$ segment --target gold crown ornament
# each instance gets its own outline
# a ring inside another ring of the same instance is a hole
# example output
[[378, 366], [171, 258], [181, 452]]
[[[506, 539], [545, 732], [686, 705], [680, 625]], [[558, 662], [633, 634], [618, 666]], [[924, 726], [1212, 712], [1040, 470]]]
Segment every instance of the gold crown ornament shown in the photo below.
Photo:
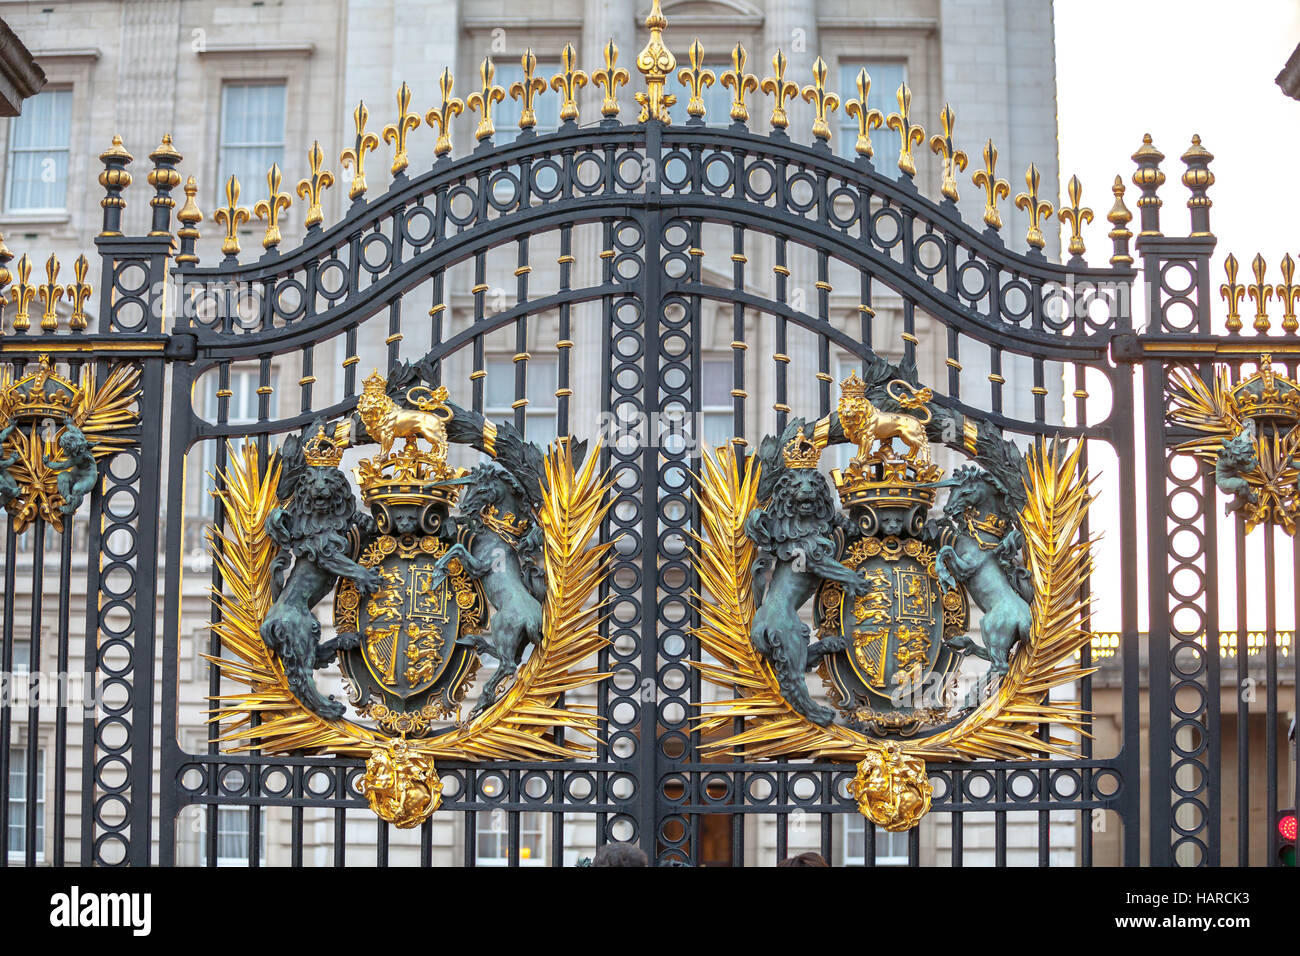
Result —
[[1261, 354], [1256, 373], [1248, 377], [1232, 389], [1232, 398], [1242, 419], [1253, 419], [1257, 421], [1289, 428], [1300, 422], [1300, 385], [1273, 370], [1271, 353]]
[[818, 467], [820, 456], [820, 449], [812, 439], [806, 436], [802, 426], [797, 435], [788, 442], [783, 450], [783, 459], [786, 467], [794, 469], [814, 469]]
[[[403, 407], [387, 394], [387, 381], [376, 371], [365, 379], [358, 410], [368, 433], [380, 446], [380, 453], [359, 463], [356, 475], [365, 503], [382, 502], [391, 505], [423, 505], [433, 502], [450, 506], [455, 504], [466, 470], [449, 466], [447, 462], [448, 446], [446, 424], [455, 414], [447, 404], [448, 392], [445, 386], [434, 388], [417, 386], [408, 390], [405, 397], [415, 408]], [[391, 450], [399, 438], [405, 443], [398, 451]], [[428, 442], [430, 449], [421, 448], [417, 440]]]
[[16, 420], [29, 421], [51, 418], [61, 424], [64, 417], [74, 414], [81, 392], [71, 381], [57, 374], [47, 354], [40, 354], [36, 370], [22, 377], [16, 382], [7, 381], [10, 377], [6, 371], [5, 381], [0, 381], [0, 392], [3, 396], [3, 404], [6, 416]]
[[350, 421], [344, 420], [336, 424], [333, 434], [327, 433], [325, 425], [321, 425], [316, 434], [307, 440], [303, 446], [304, 457], [308, 465], [316, 467], [337, 467], [341, 462], [344, 451], [350, 444]]

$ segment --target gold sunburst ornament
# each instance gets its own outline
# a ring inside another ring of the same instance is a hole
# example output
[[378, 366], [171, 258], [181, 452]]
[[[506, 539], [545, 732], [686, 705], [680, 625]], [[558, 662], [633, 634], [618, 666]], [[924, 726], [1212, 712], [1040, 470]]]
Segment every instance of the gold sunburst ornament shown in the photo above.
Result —
[[[703, 585], [696, 604], [701, 620], [695, 631], [704, 658], [695, 665], [707, 681], [728, 691], [720, 701], [706, 703], [696, 721], [708, 754], [730, 754], [748, 760], [803, 758], [854, 762], [858, 772], [849, 789], [860, 811], [878, 825], [893, 832], [913, 828], [929, 809], [932, 789], [925, 772], [926, 761], [1032, 758], [1046, 752], [1067, 756], [1088, 717], [1078, 704], [1052, 694], [1091, 673], [1075, 657], [1090, 637], [1082, 625], [1086, 602], [1078, 597], [1091, 569], [1090, 542], [1080, 534], [1092, 499], [1081, 463], [1081, 444], [1069, 449], [1057, 442], [1039, 446], [1026, 458], [1025, 503], [1018, 517], [1034, 597], [1029, 635], [1011, 655], [1006, 672], [983, 700], [966, 709], [962, 718], [915, 737], [864, 731], [861, 724], [819, 723], [793, 704], [775, 667], [754, 645], [755, 615], [760, 602], [751, 570], [760, 551], [745, 527], [758, 507], [763, 466], [755, 455], [740, 464], [730, 448], [706, 457], [697, 483], [704, 532], [697, 538], [692, 561]], [[1044, 726], [1065, 730], [1065, 735], [1042, 736]]]
[[[212, 699], [221, 743], [237, 752], [255, 748], [268, 753], [325, 753], [368, 759], [363, 791], [374, 812], [400, 828], [417, 826], [438, 808], [442, 795], [434, 760], [541, 760], [589, 754], [600, 717], [563, 696], [607, 677], [591, 663], [606, 641], [598, 631], [601, 604], [594, 598], [607, 569], [610, 544], [596, 543], [607, 506], [608, 480], [597, 472], [598, 448], [578, 464], [571, 439], [559, 439], [527, 461], [538, 471], [539, 504], [512, 517], [512, 528], [534, 527], [546, 587], [538, 609], [538, 642], [526, 659], [521, 645], [514, 660], [504, 660], [499, 638], [520, 613], [497, 618], [476, 576], [498, 573], [479, 553], [478, 542], [503, 540], [473, 512], [462, 519], [459, 535], [445, 513], [458, 497], [462, 513], [478, 506], [484, 481], [518, 482], [491, 461], [467, 475], [441, 462], [445, 447], [425, 451], [412, 437], [422, 428], [437, 432], [442, 402], [437, 390], [405, 419], [387, 417], [407, 447], [371, 462], [361, 491], [379, 523], [362, 537], [356, 562], [343, 561], [335, 602], [336, 639], [310, 647], [306, 673], [290, 651], [295, 620], [310, 628], [310, 615], [292, 615], [292, 577], [278, 592], [276, 561], [293, 502], [282, 499], [286, 475], [298, 470], [295, 496], [317, 495], [332, 485], [349, 429], [321, 427], [300, 452], [289, 442], [263, 467], [254, 441], [234, 450], [217, 494], [230, 518], [224, 530], [210, 532], [210, 548], [223, 573], [224, 587], [213, 595], [222, 613], [214, 628], [224, 652], [210, 661], [240, 690]], [[320, 697], [309, 677], [326, 649], [336, 652], [357, 717], [345, 717], [341, 704]], [[475, 711], [463, 718], [458, 707], [474, 677], [480, 652], [492, 653], [513, 676], [502, 689], [485, 690]], [[484, 422], [484, 445], [502, 459], [508, 437]], [[360, 410], [371, 434], [383, 431], [385, 409]], [[508, 542], [524, 562], [526, 547]], [[514, 447], [533, 449], [516, 438]]]
[[1294, 536], [1300, 509], [1300, 384], [1274, 370], [1270, 353], [1260, 355], [1256, 372], [1233, 385], [1227, 367], [1216, 367], [1208, 383], [1189, 369], [1175, 369], [1170, 376], [1170, 423], [1191, 428], [1200, 434], [1180, 444], [1177, 451], [1192, 454], [1211, 466], [1216, 484], [1230, 498], [1224, 512], [1241, 514], [1247, 534], [1261, 523], [1272, 523]]

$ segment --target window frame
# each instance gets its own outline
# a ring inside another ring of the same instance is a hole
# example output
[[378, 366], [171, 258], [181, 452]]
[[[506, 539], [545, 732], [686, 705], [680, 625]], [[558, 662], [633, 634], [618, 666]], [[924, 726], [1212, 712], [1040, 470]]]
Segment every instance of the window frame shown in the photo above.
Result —
[[[26, 764], [27, 744], [14, 743], [9, 746], [8, 834], [8, 861], [22, 863], [26, 857], [26, 832], [25, 828], [27, 800], [26, 789]], [[35, 838], [38, 843], [35, 860], [39, 865], [45, 862], [45, 845], [46, 829], [45, 824], [46, 804], [45, 793], [46, 775], [45, 771], [46, 751], [44, 747], [37, 745], [37, 785], [36, 789], [37, 821]], [[21, 781], [16, 787], [14, 777], [15, 772], [21, 774]], [[15, 831], [22, 841], [22, 847], [16, 847]]]
[[[69, 83], [50, 84], [28, 102], [29, 105], [40, 96], [67, 95], [66, 147], [57, 150], [46, 147], [15, 147], [14, 125], [23, 119], [25, 115], [10, 117], [6, 129], [3, 208], [5, 217], [19, 220], [24, 219], [68, 216], [71, 209], [71, 187], [72, 183], [77, 96], [75, 87]], [[16, 151], [25, 153], [40, 152], [64, 152], [67, 157], [64, 165], [62, 206], [13, 206], [14, 171], [13, 162]]]
[[[271, 142], [241, 143], [231, 145], [226, 142], [227, 100], [228, 91], [238, 88], [279, 88], [283, 95], [280, 130], [279, 159], [274, 161], [284, 171], [289, 141], [289, 115], [290, 93], [288, 80], [281, 78], [269, 78], [263, 79], [241, 77], [223, 79], [219, 87], [216, 132], [215, 169], [216, 203], [218, 207], [226, 205], [225, 186], [231, 170], [223, 169], [224, 155], [227, 150], [273, 149], [277, 145]], [[256, 181], [248, 182], [241, 179], [241, 200], [251, 207], [253, 197], [262, 197], [269, 164]]]

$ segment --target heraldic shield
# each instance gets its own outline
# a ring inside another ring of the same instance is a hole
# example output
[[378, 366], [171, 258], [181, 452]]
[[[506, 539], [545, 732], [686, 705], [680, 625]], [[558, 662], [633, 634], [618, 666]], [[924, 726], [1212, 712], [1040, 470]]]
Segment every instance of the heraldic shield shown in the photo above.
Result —
[[[214, 626], [226, 652], [213, 662], [248, 691], [216, 699], [225, 743], [276, 753], [331, 753], [368, 758], [363, 791], [374, 812], [401, 828], [417, 826], [440, 807], [442, 786], [432, 760], [558, 759], [589, 753], [599, 720], [589, 709], [565, 704], [565, 694], [605, 678], [592, 664], [600, 647], [598, 589], [607, 569], [609, 544], [598, 543], [609, 483], [595, 471], [599, 450], [561, 436], [544, 451], [507, 424], [498, 425], [454, 404], [425, 363], [404, 363], [366, 380], [353, 417], [332, 423], [316, 420], [300, 436], [290, 435], [265, 465], [254, 441], [233, 455], [218, 492], [230, 517], [228, 529], [211, 537], [227, 586], [218, 595], [222, 619]], [[346, 703], [320, 690], [315, 673], [336, 663], [346, 689]], [[379, 446], [353, 469], [362, 507], [341, 467], [346, 450]], [[451, 444], [467, 445], [485, 456], [473, 469], [448, 464]], [[334, 635], [327, 638], [313, 608], [333, 590]], [[497, 665], [465, 714], [484, 656]]]
[[[1084, 714], [1077, 704], [1046, 692], [1086, 675], [1074, 656], [1088, 639], [1078, 596], [1090, 566], [1089, 542], [1082, 531], [1090, 497], [1078, 447], [1040, 441], [1026, 456], [992, 421], [970, 419], [937, 403], [909, 363], [896, 366], [877, 356], [843, 380], [836, 411], [810, 425], [798, 417], [762, 441], [755, 455], [727, 448], [705, 458], [699, 481], [703, 531], [694, 565], [704, 588], [699, 603], [701, 648], [717, 661], [699, 664], [705, 678], [733, 692], [717, 704], [707, 703], [699, 724], [708, 751], [753, 759], [801, 757], [854, 761], [858, 772], [845, 792], [874, 824], [894, 832], [913, 828], [930, 808], [933, 795], [925, 760], [1030, 757], [1043, 751], [1069, 753], [1069, 740], [1042, 738], [1044, 723], [1078, 729]], [[837, 443], [856, 448], [846, 466], [822, 474], [821, 453]], [[947, 471], [932, 458], [932, 440], [976, 461]], [[812, 672], [821, 679], [828, 707], [808, 687]]]

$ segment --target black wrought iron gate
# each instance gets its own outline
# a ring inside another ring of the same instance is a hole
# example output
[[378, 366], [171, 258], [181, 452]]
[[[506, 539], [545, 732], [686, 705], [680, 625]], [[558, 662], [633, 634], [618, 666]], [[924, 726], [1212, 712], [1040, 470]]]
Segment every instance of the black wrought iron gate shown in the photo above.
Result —
[[[132, 184], [121, 144], [106, 151], [97, 316], [87, 328], [60, 315], [53, 293], [38, 331], [27, 316], [38, 290], [27, 255], [4, 272], [15, 301], [4, 317], [3, 362], [17, 381], [44, 362], [73, 383], [88, 368], [102, 381], [120, 363], [140, 370], [138, 419], [101, 467], [103, 477], [60, 537], [39, 512], [28, 526], [11, 504], [4, 565], [4, 667], [10, 692], [30, 681], [44, 696], [0, 713], [0, 803], [9, 863], [390, 862], [395, 831], [362, 812], [358, 759], [224, 752], [201, 697], [224, 691], [198, 654], [221, 656], [219, 642], [194, 625], [195, 576], [230, 587], [202, 558], [204, 527], [225, 525], [222, 502], [206, 503], [227, 468], [230, 444], [251, 441], [268, 457], [284, 434], [355, 408], [359, 371], [427, 356], [458, 400], [547, 440], [555, 434], [638, 436], [603, 445], [617, 496], [603, 530], [616, 547], [596, 708], [606, 731], [592, 760], [439, 766], [447, 786], [442, 810], [418, 832], [410, 862], [444, 861], [566, 864], [565, 847], [634, 840], [660, 861], [745, 864], [806, 848], [870, 865], [882, 857], [873, 827], [849, 835], [848, 765], [704, 758], [691, 719], [704, 691], [696, 669], [688, 543], [699, 522], [690, 484], [708, 428], [745, 449], [795, 415], [826, 416], [838, 377], [878, 354], [917, 361], [940, 406], [990, 419], [1012, 435], [1086, 439], [1088, 466], [1108, 475], [1092, 528], [1114, 541], [1123, 566], [1101, 566], [1093, 582], [1110, 624], [1081, 657], [1099, 672], [1078, 688], [1083, 708], [1104, 713], [1112, 732], [1081, 740], [1074, 758], [931, 766], [936, 789], [930, 822], [890, 853], [911, 863], [1272, 863], [1276, 834], [1250, 819], [1251, 788], [1265, 787], [1269, 819], [1291, 797], [1285, 720], [1296, 655], [1279, 606], [1300, 563], [1278, 567], [1273, 526], [1261, 556], [1248, 553], [1238, 521], [1234, 568], [1224, 565], [1213, 479], [1175, 448], [1187, 435], [1165, 422], [1170, 369], [1250, 364], [1269, 351], [1294, 376], [1299, 355], [1288, 272], [1285, 325], [1214, 333], [1205, 154], [1184, 156], [1192, 227], [1184, 239], [1161, 234], [1159, 153], [1139, 151], [1137, 238], [1116, 179], [1108, 267], [1087, 266], [1078, 227], [1064, 265], [1042, 255], [1043, 201], [1028, 184], [1029, 252], [1015, 252], [1003, 241], [995, 153], [985, 155], [985, 227], [963, 223], [952, 201], [932, 202], [914, 186], [907, 132], [899, 159], [865, 118], [855, 160], [793, 141], [774, 115], [770, 132], [751, 131], [743, 114], [747, 75], [738, 67], [740, 118], [716, 127], [699, 110], [677, 125], [620, 116], [612, 75], [602, 120], [493, 142], [490, 73], [479, 96], [477, 146], [453, 160], [449, 142], [427, 172], [400, 167], [409, 114], [398, 118], [392, 187], [368, 193], [362, 166], [375, 141], [359, 111], [347, 213], [334, 225], [312, 224], [298, 248], [281, 250], [276, 220], [291, 198], [272, 171], [263, 255], [239, 262], [239, 227], [248, 217], [235, 191], [220, 211], [224, 259], [203, 266], [193, 181], [177, 214], [180, 157], [167, 140], [148, 157], [147, 184]], [[99, 690], [87, 708], [40, 680], [47, 663]], [[148, 235], [120, 234], [127, 199], [152, 205]], [[1236, 699], [1236, 767], [1225, 768], [1222, 699]], [[1224, 787], [1236, 779], [1236, 854], [1224, 854]], [[1230, 669], [1244, 686], [1262, 656], [1258, 695], [1219, 692]], [[1236, 601], [1235, 663], [1226, 664], [1223, 601]], [[1146, 285], [1146, 327], [1134, 321], [1135, 253]], [[314, 158], [301, 207], [318, 212], [321, 157]], [[450, 136], [449, 84], [429, 120]], [[1262, 711], [1265, 740], [1253, 741], [1250, 719]], [[1084, 213], [1076, 194], [1065, 220]]]

